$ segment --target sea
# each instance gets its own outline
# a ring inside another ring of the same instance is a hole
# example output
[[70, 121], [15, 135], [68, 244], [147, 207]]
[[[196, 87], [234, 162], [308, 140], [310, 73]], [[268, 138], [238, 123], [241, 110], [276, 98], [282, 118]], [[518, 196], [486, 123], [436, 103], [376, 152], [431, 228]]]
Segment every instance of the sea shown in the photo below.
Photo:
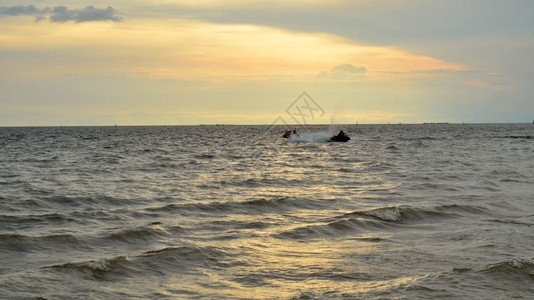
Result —
[[[281, 138], [285, 126], [214, 126], [0, 127], [0, 299], [534, 299], [534, 124], [407, 124], [359, 125], [294, 125], [301, 137]], [[352, 138], [346, 144], [327, 141], [341, 129]]]

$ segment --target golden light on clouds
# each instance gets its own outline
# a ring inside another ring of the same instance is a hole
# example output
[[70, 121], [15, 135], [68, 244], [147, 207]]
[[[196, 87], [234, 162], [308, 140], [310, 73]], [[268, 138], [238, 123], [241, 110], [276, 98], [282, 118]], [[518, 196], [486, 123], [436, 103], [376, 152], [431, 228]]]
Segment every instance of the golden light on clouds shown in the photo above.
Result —
[[295, 0], [291, 1], [279, 0], [150, 0], [151, 4], [164, 5], [178, 5], [184, 7], [207, 8], [213, 9], [222, 7], [227, 8], [247, 9], [259, 7], [267, 7], [271, 8], [276, 7], [285, 7], [283, 8], [296, 7], [305, 8], [311, 6], [325, 6], [339, 5], [348, 0]]
[[401, 72], [439, 70], [462, 70], [460, 66], [429, 57], [411, 54], [392, 47], [382, 47], [359, 45], [337, 36], [325, 34], [296, 32], [262, 26], [235, 24], [218, 24], [189, 20], [136, 20], [131, 22], [66, 24], [29, 22], [7, 25], [0, 34], [1, 48], [5, 49], [44, 52], [48, 54], [39, 70], [33, 70], [29, 64], [16, 72], [27, 72], [44, 76], [61, 74], [106, 73], [117, 75], [154, 78], [225, 81], [265, 78], [274, 78], [286, 76], [307, 78], [314, 76], [321, 71], [346, 63], [365, 67], [371, 77], [374, 72]]

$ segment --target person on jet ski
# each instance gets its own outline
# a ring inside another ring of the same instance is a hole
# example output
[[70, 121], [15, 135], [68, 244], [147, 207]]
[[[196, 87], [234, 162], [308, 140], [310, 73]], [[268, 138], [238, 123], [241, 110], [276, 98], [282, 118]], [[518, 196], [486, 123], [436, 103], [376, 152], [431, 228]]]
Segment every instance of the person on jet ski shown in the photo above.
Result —
[[350, 138], [347, 134], [342, 131], [344, 130], [341, 130], [338, 135], [332, 136], [329, 141], [334, 142], [346, 142], [351, 139]]
[[283, 135], [282, 137], [285, 138], [289, 138], [291, 135], [292, 134], [291, 130], [286, 130]]
[[337, 137], [345, 137], [348, 135], [342, 131], [344, 130], [340, 130], [339, 135], [338, 133]]

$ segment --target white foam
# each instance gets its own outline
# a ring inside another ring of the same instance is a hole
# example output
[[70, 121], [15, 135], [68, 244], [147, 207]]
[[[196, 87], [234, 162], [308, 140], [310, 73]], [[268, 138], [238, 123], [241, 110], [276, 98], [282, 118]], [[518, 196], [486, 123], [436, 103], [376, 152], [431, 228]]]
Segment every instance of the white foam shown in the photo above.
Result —
[[101, 259], [89, 261], [81, 264], [95, 271], [109, 271], [111, 268], [111, 264], [109, 260], [102, 258]]
[[325, 142], [329, 141], [329, 140], [332, 135], [325, 131], [321, 131], [323, 132], [313, 132], [300, 134], [300, 136], [291, 135], [289, 139], [289, 142], [307, 142], [312, 143], [321, 142]]
[[364, 212], [365, 215], [372, 216], [376, 217], [385, 221], [399, 221], [401, 217], [401, 214], [398, 208], [399, 207], [387, 207], [385, 208], [381, 208], [368, 211]]
[[513, 258], [509, 263], [512, 267], [520, 269], [521, 268], [527, 267], [533, 265], [534, 265], [534, 259], [526, 258]]

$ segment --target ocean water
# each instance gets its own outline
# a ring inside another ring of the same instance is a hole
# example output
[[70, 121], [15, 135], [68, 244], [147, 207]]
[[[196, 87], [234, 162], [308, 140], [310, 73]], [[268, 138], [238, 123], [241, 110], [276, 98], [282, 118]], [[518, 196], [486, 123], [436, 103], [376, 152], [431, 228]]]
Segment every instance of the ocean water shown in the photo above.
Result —
[[[285, 127], [253, 126], [97, 127], [0, 128], [0, 299], [430, 299], [533, 299], [534, 291], [534, 124], [426, 124], [422, 125], [372, 125], [300, 126], [301, 138], [290, 140], [280, 138]], [[330, 143], [325, 140], [341, 128], [353, 138], [347, 143]]]

